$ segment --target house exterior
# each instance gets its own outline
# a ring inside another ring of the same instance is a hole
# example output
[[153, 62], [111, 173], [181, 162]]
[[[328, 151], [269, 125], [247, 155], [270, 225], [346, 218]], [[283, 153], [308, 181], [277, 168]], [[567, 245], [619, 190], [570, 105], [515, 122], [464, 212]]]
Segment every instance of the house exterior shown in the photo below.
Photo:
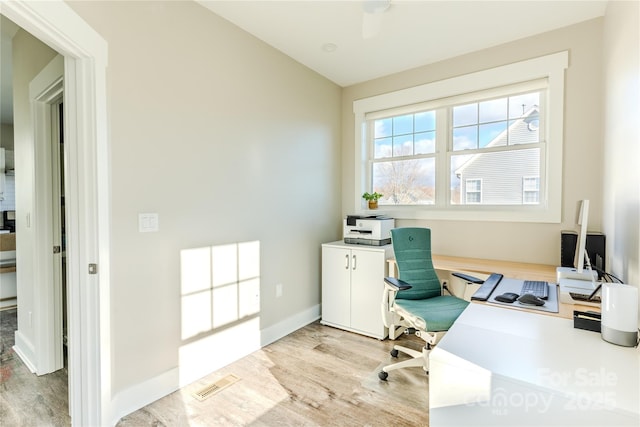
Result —
[[[459, 204], [513, 205], [526, 204], [537, 204], [540, 200], [540, 162], [539, 149], [534, 148], [519, 150], [481, 153], [472, 156], [461, 166], [455, 170], [455, 175], [461, 188]], [[512, 141], [517, 141], [517, 145], [539, 142], [539, 112], [537, 107], [533, 107], [489, 143], [486, 148], [506, 146]]]

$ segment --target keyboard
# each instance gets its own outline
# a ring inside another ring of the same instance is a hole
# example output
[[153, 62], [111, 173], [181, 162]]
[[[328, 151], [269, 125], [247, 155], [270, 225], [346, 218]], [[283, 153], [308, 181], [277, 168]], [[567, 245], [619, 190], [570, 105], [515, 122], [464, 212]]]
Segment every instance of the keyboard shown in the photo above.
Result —
[[522, 287], [521, 291], [521, 295], [527, 294], [531, 294], [539, 298], [544, 299], [548, 299], [549, 293], [549, 289], [548, 282], [544, 281], [539, 281], [525, 280]]
[[488, 299], [503, 277], [503, 274], [493, 273], [485, 280], [479, 288], [474, 294], [471, 298], [472, 300], [485, 301]]

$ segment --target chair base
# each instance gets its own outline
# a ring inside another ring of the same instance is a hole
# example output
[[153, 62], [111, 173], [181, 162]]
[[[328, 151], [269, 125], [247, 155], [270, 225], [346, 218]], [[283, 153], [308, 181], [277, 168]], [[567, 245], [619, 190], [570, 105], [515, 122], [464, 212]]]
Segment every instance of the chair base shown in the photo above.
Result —
[[410, 359], [384, 366], [378, 375], [380, 380], [386, 381], [389, 372], [398, 369], [413, 367], [421, 367], [428, 375], [429, 367], [429, 355], [432, 348], [436, 343], [445, 333], [427, 333], [417, 330], [415, 335], [425, 340], [425, 345], [420, 352], [400, 345], [395, 345], [391, 351], [392, 357], [397, 357], [399, 351], [411, 357]]
[[391, 352], [393, 357], [397, 357], [397, 352], [399, 351], [408, 355], [412, 358], [383, 367], [382, 370], [378, 375], [380, 379], [386, 381], [389, 372], [398, 369], [413, 367], [422, 367], [425, 372], [428, 373], [428, 357], [430, 350], [425, 347], [422, 352], [407, 348], [396, 344]]

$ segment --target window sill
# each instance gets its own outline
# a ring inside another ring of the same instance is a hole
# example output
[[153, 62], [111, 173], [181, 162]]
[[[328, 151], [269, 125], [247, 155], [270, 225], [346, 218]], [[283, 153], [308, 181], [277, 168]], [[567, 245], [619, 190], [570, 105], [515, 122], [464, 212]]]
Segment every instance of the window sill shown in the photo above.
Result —
[[362, 209], [356, 214], [361, 215], [382, 215], [397, 219], [438, 220], [473, 221], [502, 222], [552, 223], [561, 223], [561, 212], [543, 208], [533, 209], [529, 206], [525, 208], [521, 207], [471, 206], [467, 207], [461, 206], [454, 209], [448, 208], [437, 208], [433, 206], [418, 207], [414, 206], [400, 206], [382, 205], [376, 210]]

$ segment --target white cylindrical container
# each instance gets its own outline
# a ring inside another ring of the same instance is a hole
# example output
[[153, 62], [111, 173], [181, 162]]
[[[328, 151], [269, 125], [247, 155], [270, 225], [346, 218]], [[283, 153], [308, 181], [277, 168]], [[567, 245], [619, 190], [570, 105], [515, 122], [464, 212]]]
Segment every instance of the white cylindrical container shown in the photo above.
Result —
[[622, 284], [612, 283], [603, 283], [602, 287], [601, 326], [601, 335], [603, 340], [615, 344], [623, 346], [635, 346], [638, 341], [638, 291], [637, 287]]

